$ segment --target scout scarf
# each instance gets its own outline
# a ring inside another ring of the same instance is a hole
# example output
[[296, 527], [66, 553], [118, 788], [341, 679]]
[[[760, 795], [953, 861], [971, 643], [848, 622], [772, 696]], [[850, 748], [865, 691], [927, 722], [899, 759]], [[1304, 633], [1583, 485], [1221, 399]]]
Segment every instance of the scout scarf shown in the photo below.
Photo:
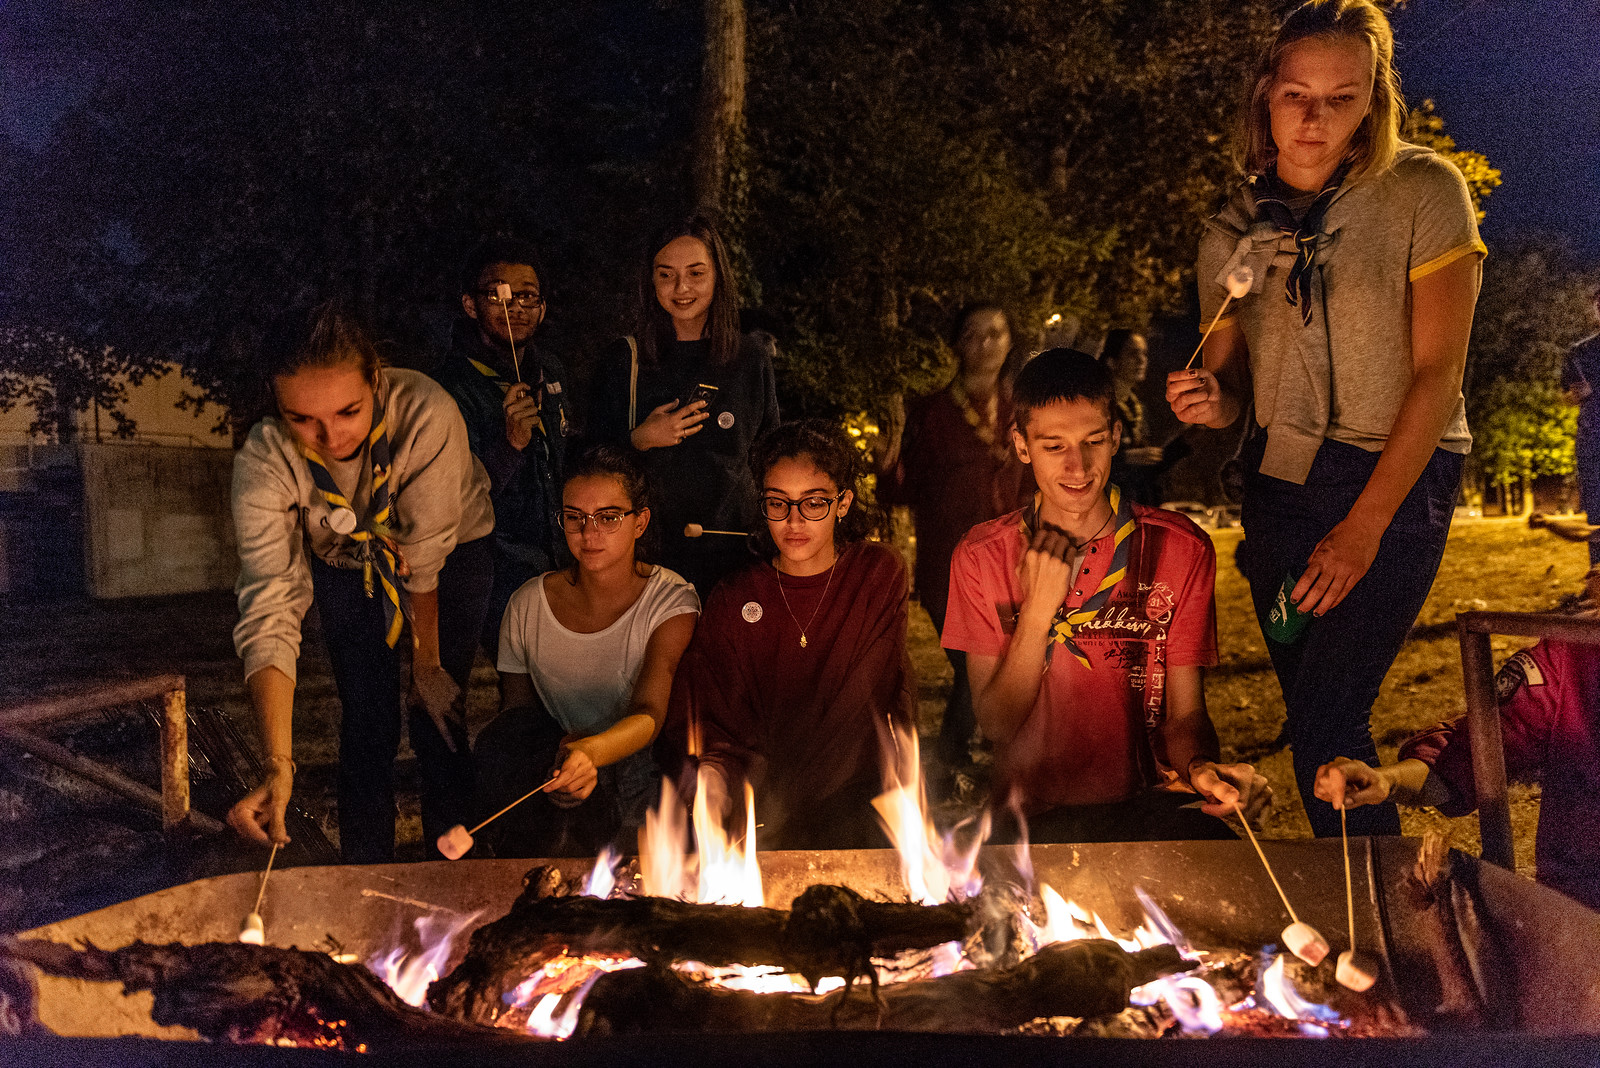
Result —
[[333, 511], [329, 524], [335, 531], [360, 544], [366, 593], [369, 598], [375, 595], [374, 573], [384, 595], [385, 640], [390, 647], [396, 647], [408, 609], [399, 580], [411, 573], [391, 532], [392, 510], [389, 484], [391, 460], [385, 413], [375, 396], [374, 422], [367, 439], [372, 476], [371, 493], [366, 517], [358, 521], [353, 506], [339, 489], [325, 462], [316, 452], [301, 444], [297, 447], [308, 463], [317, 491]]
[[1293, 236], [1296, 249], [1296, 258], [1285, 283], [1286, 300], [1290, 306], [1299, 308], [1304, 326], [1310, 326], [1312, 319], [1312, 277], [1317, 247], [1326, 213], [1351, 168], [1347, 162], [1336, 170], [1297, 223], [1288, 202], [1293, 192], [1278, 179], [1275, 165], [1269, 166], [1265, 174], [1254, 179], [1257, 211], [1285, 234]]
[[[534, 422], [543, 448], [548, 449], [547, 435], [543, 417], [543, 402], [544, 386], [543, 373], [541, 368], [540, 379], [534, 386], [533, 395], [539, 407]], [[499, 387], [503, 395], [510, 390], [511, 384], [495, 368], [472, 357], [466, 357], [473, 367]]]
[[[1114, 543], [1111, 562], [1094, 593], [1078, 607], [1070, 610], [1063, 604], [1057, 611], [1051, 627], [1051, 643], [1047, 648], [1047, 666], [1056, 644], [1062, 644], [1086, 667], [1090, 666], [1087, 657], [1074, 640], [1075, 630], [1095, 618], [1110, 598], [1115, 588], [1127, 573], [1132, 536], [1137, 528], [1130, 501], [1124, 498], [1118, 486], [1110, 485], [1107, 492], [1114, 515], [1112, 522]], [[1020, 526], [1025, 545], [1030, 544], [1038, 524], [1038, 515], [1043, 493], [1036, 493], [1033, 502], [1023, 513]]]
[[958, 376], [949, 387], [951, 397], [964, 419], [998, 462], [1005, 464], [1012, 454], [1009, 441], [999, 441], [997, 432], [999, 396], [998, 389], [991, 396], [986, 412], [980, 414], [974, 407]]

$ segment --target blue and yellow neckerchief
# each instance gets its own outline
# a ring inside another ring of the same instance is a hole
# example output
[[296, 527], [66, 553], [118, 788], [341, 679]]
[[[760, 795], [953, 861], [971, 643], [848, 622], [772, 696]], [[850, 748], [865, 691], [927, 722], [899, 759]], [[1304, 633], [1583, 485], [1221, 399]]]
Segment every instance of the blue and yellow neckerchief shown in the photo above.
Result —
[[[1116, 485], [1108, 485], [1108, 496], [1113, 513], [1113, 551], [1110, 563], [1095, 592], [1078, 607], [1069, 611], [1065, 604], [1058, 608], [1051, 627], [1051, 644], [1047, 648], [1047, 663], [1056, 643], [1063, 644], [1084, 667], [1090, 667], [1089, 660], [1074, 640], [1075, 630], [1094, 618], [1109, 600], [1114, 589], [1126, 574], [1131, 550], [1131, 537], [1137, 528], [1130, 500], [1124, 497]], [[1031, 543], [1037, 526], [1042, 493], [1036, 492], [1033, 501], [1021, 516], [1020, 531], [1024, 541], [1024, 552]]]
[[1336, 170], [1297, 222], [1289, 205], [1294, 193], [1277, 177], [1275, 164], [1269, 167], [1265, 174], [1253, 179], [1257, 210], [1284, 234], [1292, 235], [1296, 248], [1296, 260], [1285, 281], [1285, 294], [1288, 305], [1299, 308], [1304, 326], [1310, 326], [1312, 319], [1312, 273], [1324, 218], [1331, 203], [1352, 167], [1347, 162]]
[[[535, 423], [543, 447], [548, 448], [548, 436], [543, 417], [544, 386], [542, 369], [540, 379], [533, 387], [533, 396], [538, 406]], [[497, 385], [503, 394], [509, 391], [511, 384], [495, 368], [472, 357], [466, 357], [474, 368]], [[565, 414], [562, 413], [563, 432], [565, 432]]]
[[[371, 598], [375, 593], [374, 574], [384, 593], [385, 640], [390, 647], [396, 646], [410, 605], [398, 580], [410, 573], [392, 533], [392, 508], [389, 484], [391, 461], [385, 411], [374, 394], [375, 409], [373, 425], [367, 438], [372, 484], [367, 514], [346, 537], [361, 544], [366, 595]], [[300, 443], [299, 450], [308, 463], [317, 491], [331, 508], [355, 512], [353, 506], [339, 489], [325, 461], [313, 450]]]

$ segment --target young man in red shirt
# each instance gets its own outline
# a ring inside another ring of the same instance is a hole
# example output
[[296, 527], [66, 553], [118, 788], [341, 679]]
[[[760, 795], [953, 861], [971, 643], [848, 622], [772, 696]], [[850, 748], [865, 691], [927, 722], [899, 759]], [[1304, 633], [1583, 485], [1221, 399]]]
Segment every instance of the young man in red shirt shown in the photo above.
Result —
[[1183, 515], [1130, 503], [1107, 478], [1122, 430], [1114, 414], [1114, 385], [1109, 372], [1089, 355], [1054, 348], [1032, 359], [1014, 385], [1013, 444], [1021, 461], [1031, 466], [1039, 491], [1031, 506], [974, 527], [954, 553], [943, 645], [966, 653], [978, 724], [996, 744], [997, 796], [1026, 817], [1033, 841], [1118, 841], [1232, 837], [1221, 818], [1238, 808], [1252, 816], [1270, 801], [1271, 789], [1249, 764], [1220, 764], [1217, 735], [1204, 706], [1203, 667], [1215, 665], [1214, 552], [1208, 537]]

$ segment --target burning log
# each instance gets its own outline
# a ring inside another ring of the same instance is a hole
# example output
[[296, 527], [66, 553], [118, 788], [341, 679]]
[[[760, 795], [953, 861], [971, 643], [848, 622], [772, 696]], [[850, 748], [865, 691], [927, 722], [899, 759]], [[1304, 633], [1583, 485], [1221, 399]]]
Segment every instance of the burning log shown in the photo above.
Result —
[[365, 967], [340, 964], [324, 953], [233, 943], [151, 945], [141, 941], [112, 952], [90, 947], [80, 951], [49, 941], [0, 938], [0, 960], [25, 960], [54, 976], [122, 983], [125, 992], [150, 990], [154, 995], [152, 1018], [157, 1024], [185, 1026], [216, 1042], [287, 1044], [374, 1053], [422, 1044], [447, 1046], [537, 1042], [532, 1036], [450, 1020], [407, 1005]]
[[813, 985], [825, 975], [875, 977], [870, 959], [966, 939], [973, 912], [961, 903], [934, 906], [872, 901], [842, 886], [812, 886], [795, 899], [793, 910], [690, 903], [655, 897], [602, 899], [582, 896], [553, 896], [557, 887], [537, 868], [529, 877], [528, 888], [506, 916], [473, 932], [465, 959], [454, 971], [429, 987], [428, 1002], [439, 1013], [478, 1023], [490, 1024], [505, 1010], [506, 996], [547, 962], [561, 955], [635, 957], [651, 963], [694, 961], [711, 966], [773, 966], [805, 976]]
[[823, 996], [799, 993], [757, 993], [717, 988], [656, 965], [612, 972], [599, 978], [582, 1005], [577, 1035], [596, 1036], [636, 1033], [709, 1032], [760, 1032], [876, 1029], [949, 1033], [996, 1033], [1014, 1030], [1039, 1017], [1112, 1015], [1126, 1008], [1132, 988], [1189, 966], [1170, 945], [1129, 953], [1112, 942], [1098, 939], [1051, 945], [1015, 967], [956, 972], [939, 978], [885, 985], [876, 999], [846, 988]]

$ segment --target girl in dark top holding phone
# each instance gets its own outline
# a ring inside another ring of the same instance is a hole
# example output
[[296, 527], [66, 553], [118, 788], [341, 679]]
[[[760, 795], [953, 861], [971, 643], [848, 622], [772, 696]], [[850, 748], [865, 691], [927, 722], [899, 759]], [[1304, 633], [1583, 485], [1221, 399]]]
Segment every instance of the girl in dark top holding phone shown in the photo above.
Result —
[[626, 441], [640, 456], [655, 494], [661, 564], [687, 578], [704, 598], [721, 577], [751, 561], [746, 538], [721, 534], [687, 537], [684, 528], [693, 523], [706, 530], [753, 532], [760, 519], [747, 455], [755, 439], [779, 423], [773, 367], [764, 347], [739, 332], [737, 294], [724, 245], [711, 221], [696, 214], [659, 232], [649, 244], [640, 279], [637, 333], [610, 347], [600, 361], [590, 408], [591, 432], [598, 441]]

